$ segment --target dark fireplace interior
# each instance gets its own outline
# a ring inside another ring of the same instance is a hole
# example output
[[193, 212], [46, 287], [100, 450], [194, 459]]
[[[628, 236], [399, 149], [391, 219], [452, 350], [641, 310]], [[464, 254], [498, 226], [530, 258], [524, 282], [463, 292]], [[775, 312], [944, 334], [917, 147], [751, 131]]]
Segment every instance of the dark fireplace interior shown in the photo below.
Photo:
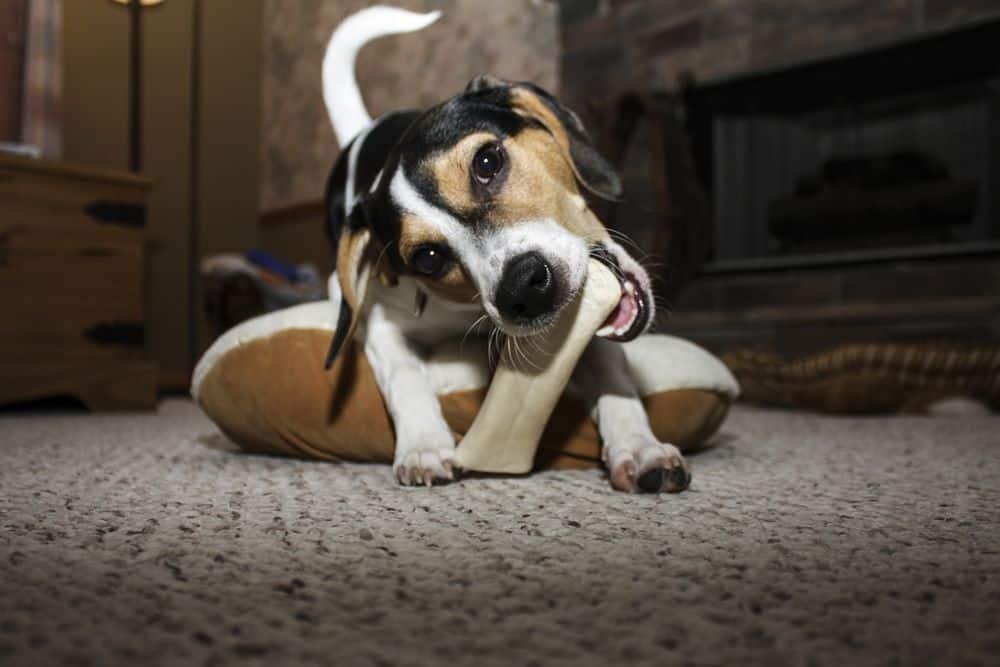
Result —
[[998, 169], [996, 111], [1000, 106], [1000, 82], [994, 48], [1000, 32], [994, 24], [895, 47], [723, 83], [691, 91], [688, 107], [701, 176], [710, 191], [714, 214], [714, 239], [709, 266], [717, 269], [825, 261], [898, 256], [913, 256], [989, 250], [1000, 238], [994, 199]]

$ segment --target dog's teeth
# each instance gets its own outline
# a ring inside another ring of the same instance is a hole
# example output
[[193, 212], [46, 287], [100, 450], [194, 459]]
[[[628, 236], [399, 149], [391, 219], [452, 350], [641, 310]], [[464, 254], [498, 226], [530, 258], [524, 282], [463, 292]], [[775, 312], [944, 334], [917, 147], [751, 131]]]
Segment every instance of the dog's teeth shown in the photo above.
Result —
[[635, 294], [635, 284], [630, 281], [625, 281], [625, 290], [628, 294], [633, 295]]
[[609, 325], [608, 325], [599, 329], [595, 332], [595, 336], [600, 337], [605, 337], [614, 333], [614, 329]]

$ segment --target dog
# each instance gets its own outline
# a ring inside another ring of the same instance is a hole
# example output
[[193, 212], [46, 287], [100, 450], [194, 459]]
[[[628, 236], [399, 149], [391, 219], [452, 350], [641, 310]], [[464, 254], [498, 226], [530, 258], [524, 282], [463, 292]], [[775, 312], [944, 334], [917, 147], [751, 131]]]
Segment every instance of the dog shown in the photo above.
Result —
[[578, 117], [550, 94], [530, 83], [516, 83], [485, 75], [473, 79], [464, 91], [429, 109], [392, 112], [372, 122], [354, 76], [354, 60], [362, 45], [381, 36], [417, 31], [438, 20], [440, 13], [422, 14], [377, 5], [348, 17], [332, 34], [322, 64], [323, 97], [342, 150], [329, 175], [326, 192], [327, 231], [334, 247], [335, 269], [330, 278], [330, 294], [342, 298], [328, 366], [346, 340], [358, 333], [395, 428], [394, 476], [403, 486], [453, 481], [455, 441], [424, 368], [425, 347], [460, 337], [485, 321], [510, 340], [542, 332], [582, 288], [592, 256], [607, 264], [622, 282], [622, 299], [582, 356], [571, 382], [590, 410], [602, 439], [602, 454], [613, 488], [631, 492], [682, 491], [691, 483], [690, 467], [675, 446], [656, 441], [619, 343], [644, 334], [653, 320], [655, 307], [649, 275], [593, 214], [582, 192], [615, 201], [623, 190], [615, 169], [595, 149]]

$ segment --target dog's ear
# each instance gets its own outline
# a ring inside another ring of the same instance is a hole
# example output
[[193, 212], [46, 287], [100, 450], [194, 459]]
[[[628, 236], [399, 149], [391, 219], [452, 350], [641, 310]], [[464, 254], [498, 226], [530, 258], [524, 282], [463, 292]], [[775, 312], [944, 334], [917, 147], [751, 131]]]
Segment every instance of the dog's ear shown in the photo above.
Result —
[[466, 93], [484, 95], [524, 116], [531, 118], [544, 127], [556, 140], [573, 170], [578, 181], [591, 192], [605, 199], [612, 200], [620, 199], [622, 192], [621, 180], [616, 170], [595, 148], [578, 116], [549, 93], [536, 85], [525, 82], [508, 82], [490, 75], [483, 75], [471, 80], [466, 89]]
[[353, 211], [342, 231], [337, 247], [336, 260], [336, 272], [341, 294], [341, 302], [338, 317], [337, 327], [326, 360], [326, 368], [329, 369], [344, 343], [352, 337], [365, 306], [369, 283], [373, 276], [380, 252], [370, 226], [366, 224], [364, 207], [360, 204], [355, 206]]
[[464, 93], [478, 93], [490, 89], [508, 88], [515, 84], [495, 76], [488, 74], [482, 74], [472, 79], [468, 84]]

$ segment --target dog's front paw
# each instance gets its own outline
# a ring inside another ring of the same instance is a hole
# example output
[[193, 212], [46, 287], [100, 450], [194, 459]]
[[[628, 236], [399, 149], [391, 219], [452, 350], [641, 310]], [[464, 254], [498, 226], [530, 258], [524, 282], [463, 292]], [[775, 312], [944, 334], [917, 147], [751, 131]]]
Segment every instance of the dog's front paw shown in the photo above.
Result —
[[453, 444], [446, 447], [426, 448], [414, 447], [398, 453], [393, 464], [394, 473], [398, 481], [405, 486], [420, 485], [432, 486], [436, 483], [444, 483], [454, 480], [454, 465], [453, 460], [455, 448]]
[[690, 466], [675, 446], [654, 441], [630, 446], [611, 447], [605, 444], [603, 456], [608, 469], [612, 486], [619, 490], [630, 492], [658, 493], [664, 491], [673, 493], [683, 491], [690, 485], [691, 477]]

